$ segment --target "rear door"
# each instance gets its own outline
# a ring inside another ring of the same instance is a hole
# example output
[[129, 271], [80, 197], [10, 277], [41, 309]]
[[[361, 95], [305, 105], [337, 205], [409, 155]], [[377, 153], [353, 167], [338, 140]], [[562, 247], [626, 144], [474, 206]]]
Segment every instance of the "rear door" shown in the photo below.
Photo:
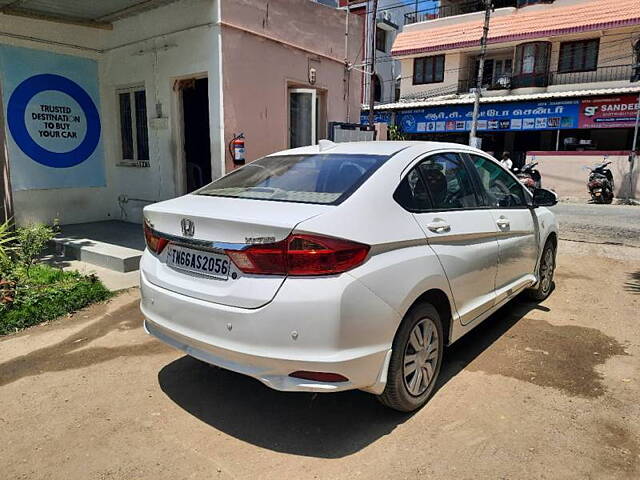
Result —
[[528, 196], [522, 184], [496, 162], [485, 157], [472, 154], [470, 159], [477, 172], [483, 198], [482, 202], [489, 210], [498, 229], [499, 260], [496, 281], [497, 302], [503, 300], [527, 284], [535, 280], [534, 274], [538, 256], [537, 227], [535, 214], [528, 205]]
[[462, 323], [467, 324], [493, 306], [495, 302], [495, 294], [494, 290], [498, 258], [497, 227], [491, 214], [487, 209], [482, 209], [473, 185], [472, 174], [459, 154], [451, 152], [432, 154], [423, 159], [408, 175], [407, 179], [416, 191], [425, 190], [424, 195], [417, 195], [424, 198], [423, 211], [416, 211], [414, 215], [425, 234], [432, 249], [437, 255], [447, 276], [454, 297], [454, 301]]

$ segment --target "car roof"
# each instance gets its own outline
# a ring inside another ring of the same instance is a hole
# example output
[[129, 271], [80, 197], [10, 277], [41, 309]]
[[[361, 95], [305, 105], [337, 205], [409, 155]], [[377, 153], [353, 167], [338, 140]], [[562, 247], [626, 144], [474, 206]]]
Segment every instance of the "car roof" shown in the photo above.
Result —
[[391, 156], [403, 150], [411, 148], [415, 151], [427, 152], [448, 149], [459, 151], [475, 152], [484, 154], [484, 152], [462, 144], [441, 142], [421, 141], [370, 141], [354, 142], [334, 143], [322, 139], [318, 145], [295, 148], [274, 153], [268, 156], [295, 155], [307, 155], [323, 153], [332, 154], [339, 154], [382, 155]]

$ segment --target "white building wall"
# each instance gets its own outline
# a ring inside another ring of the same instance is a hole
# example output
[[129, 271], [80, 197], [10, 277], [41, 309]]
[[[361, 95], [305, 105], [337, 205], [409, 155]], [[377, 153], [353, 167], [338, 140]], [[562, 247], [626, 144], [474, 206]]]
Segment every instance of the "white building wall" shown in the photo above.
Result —
[[[140, 223], [142, 208], [147, 204], [186, 193], [183, 178], [181, 117], [179, 92], [174, 91], [174, 82], [179, 79], [207, 76], [209, 80], [209, 103], [212, 170], [214, 178], [222, 174], [224, 158], [221, 139], [220, 72], [219, 26], [215, 24], [217, 17], [217, 2], [209, 0], [189, 0], [180, 4], [180, 14], [176, 15], [175, 5], [169, 5], [117, 22], [114, 26], [114, 35], [110, 37], [101, 64], [104, 121], [110, 125], [110, 134], [105, 137], [106, 160], [112, 172], [112, 201], [117, 208], [118, 218]], [[141, 84], [145, 85], [149, 123], [149, 141], [150, 167], [137, 168], [116, 165], [121, 158], [117, 96], [117, 89]], [[162, 115], [167, 118], [167, 128], [155, 129], [152, 118], [156, 116], [156, 106], [162, 104]]]
[[[181, 165], [175, 165], [180, 157], [180, 116], [178, 94], [173, 91], [173, 80], [196, 75], [209, 76], [209, 100], [212, 162], [214, 177], [223, 173], [223, 147], [222, 143], [220, 42], [217, 0], [183, 0], [177, 16], [175, 6], [169, 5], [116, 22], [112, 31], [9, 16], [0, 15], [0, 43], [95, 59], [99, 69], [100, 106], [106, 182], [105, 187], [25, 190], [13, 192], [15, 219], [19, 224], [57, 220], [64, 224], [113, 219], [141, 222], [141, 210], [146, 204], [184, 193]], [[117, 166], [121, 158], [117, 88], [144, 84], [146, 91], [149, 132], [150, 168], [141, 168]], [[167, 127], [155, 131], [151, 125], [156, 112], [156, 103], [162, 104], [163, 117], [167, 117]], [[130, 199], [126, 203], [118, 202], [119, 198]]]

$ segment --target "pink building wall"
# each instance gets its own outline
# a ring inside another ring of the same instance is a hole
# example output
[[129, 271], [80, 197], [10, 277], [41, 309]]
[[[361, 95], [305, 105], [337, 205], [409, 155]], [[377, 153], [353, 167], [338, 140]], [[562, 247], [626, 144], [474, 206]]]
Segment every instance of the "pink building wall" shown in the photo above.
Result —
[[[326, 95], [327, 121], [347, 121], [346, 81], [344, 64], [345, 12], [311, 2], [296, 0], [234, 0], [221, 3], [224, 139], [227, 144], [235, 133], [244, 132], [246, 139], [246, 159], [250, 161], [288, 147], [288, 87], [314, 88]], [[350, 14], [348, 58], [353, 63], [360, 64], [363, 18]], [[359, 122], [361, 88], [359, 72], [351, 70], [349, 84], [350, 122]], [[317, 69], [316, 85], [309, 84], [309, 67]], [[226, 165], [227, 171], [233, 170], [233, 164], [227, 152]]]

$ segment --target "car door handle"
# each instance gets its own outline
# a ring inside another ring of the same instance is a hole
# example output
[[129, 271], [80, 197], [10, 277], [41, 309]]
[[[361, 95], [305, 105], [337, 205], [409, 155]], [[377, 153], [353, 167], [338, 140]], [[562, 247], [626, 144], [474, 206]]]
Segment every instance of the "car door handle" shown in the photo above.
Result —
[[450, 225], [443, 221], [437, 221], [427, 224], [427, 228], [431, 231], [435, 233], [445, 233], [450, 231], [451, 229]]
[[506, 228], [510, 226], [510, 221], [507, 219], [503, 217], [501, 217], [496, 221], [497, 225], [501, 228]]

